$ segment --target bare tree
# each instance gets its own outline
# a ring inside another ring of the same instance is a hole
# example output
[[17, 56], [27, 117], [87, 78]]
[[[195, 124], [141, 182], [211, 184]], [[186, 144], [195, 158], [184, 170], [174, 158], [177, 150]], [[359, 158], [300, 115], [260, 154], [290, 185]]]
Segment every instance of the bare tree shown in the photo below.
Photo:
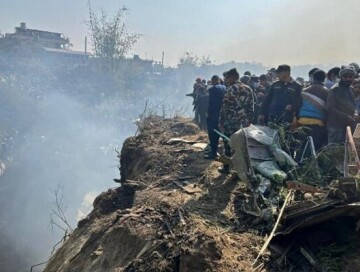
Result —
[[[64, 203], [63, 202], [63, 188], [59, 183], [57, 187], [54, 191], [55, 201], [55, 208], [53, 208], [51, 213], [50, 216], [50, 225], [53, 230], [54, 226], [58, 228], [64, 232], [64, 234], [60, 241], [56, 243], [53, 247], [51, 252], [50, 255], [54, 255], [53, 254], [58, 246], [64, 243], [71, 234], [73, 232], [73, 228], [70, 225], [65, 215], [66, 207]], [[46, 261], [36, 264], [32, 265], [30, 268], [30, 272], [33, 272], [33, 268], [41, 266], [47, 264], [50, 258], [50, 257]]]
[[134, 34], [130, 33], [124, 19], [127, 9], [125, 6], [119, 9], [113, 17], [109, 17], [104, 10], [101, 9], [99, 15], [94, 12], [91, 6], [90, 0], [88, 0], [89, 12], [89, 20], [87, 22], [93, 46], [94, 55], [112, 61], [116, 59], [124, 58], [127, 53], [131, 50], [141, 36], [140, 34]]
[[50, 215], [50, 224], [52, 228], [55, 226], [64, 231], [65, 237], [66, 237], [68, 233], [73, 231], [73, 229], [70, 225], [65, 215], [66, 207], [63, 201], [63, 189], [59, 184], [57, 188], [54, 192], [55, 200], [55, 205], [56, 207], [52, 209], [52, 211]]
[[197, 67], [202, 66], [211, 65], [213, 62], [210, 58], [209, 56], [204, 56], [200, 57], [190, 52], [187, 52], [180, 58], [179, 63], [180, 67], [182, 65], [199, 66]]
[[187, 52], [180, 58], [179, 65], [188, 65], [197, 66], [199, 63], [200, 58], [196, 55], [190, 52]]

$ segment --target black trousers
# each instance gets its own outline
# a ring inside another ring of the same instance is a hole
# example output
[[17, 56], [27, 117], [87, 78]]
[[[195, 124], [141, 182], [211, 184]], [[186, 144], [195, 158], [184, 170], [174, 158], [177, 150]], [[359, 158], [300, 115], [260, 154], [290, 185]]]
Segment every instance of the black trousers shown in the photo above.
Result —
[[[230, 146], [230, 142], [226, 140], [224, 140], [224, 152], [226, 156], [231, 157], [233, 153]], [[229, 138], [231, 137], [231, 135], [238, 131], [241, 127], [236, 127], [238, 128], [231, 127], [233, 128], [225, 128], [224, 135]]]
[[305, 147], [307, 141], [307, 137], [310, 136], [313, 138], [314, 145], [315, 149], [316, 152], [327, 144], [327, 131], [326, 126], [312, 125], [302, 125], [299, 128], [302, 130], [298, 133], [298, 137], [296, 137], [300, 142], [300, 150], [297, 151], [296, 159], [299, 161], [301, 157], [303, 150]]
[[314, 144], [315, 149], [316, 151], [318, 150], [327, 144], [327, 131], [326, 126], [312, 125], [308, 125], [304, 126], [299, 126], [305, 128], [305, 132], [306, 136], [312, 136]]
[[213, 119], [207, 118], [207, 123], [208, 135], [210, 143], [211, 150], [213, 154], [216, 154], [217, 152], [219, 141], [220, 136], [213, 130], [215, 129], [219, 131], [218, 122], [218, 120], [217, 119]]
[[[227, 157], [231, 157], [232, 156], [232, 152], [229, 141], [225, 140], [224, 141], [224, 153]], [[226, 133], [225, 133], [223, 134], [228, 137], [229, 139], [232, 134]]]

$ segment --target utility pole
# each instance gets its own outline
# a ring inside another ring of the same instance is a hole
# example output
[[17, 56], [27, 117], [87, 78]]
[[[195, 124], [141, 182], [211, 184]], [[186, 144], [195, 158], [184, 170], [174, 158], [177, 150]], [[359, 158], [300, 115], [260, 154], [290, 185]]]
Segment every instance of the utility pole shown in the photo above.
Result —
[[87, 36], [85, 36], [85, 57], [87, 54]]
[[162, 63], [161, 61], [162, 64], [163, 69], [164, 67], [164, 50], [162, 53]]

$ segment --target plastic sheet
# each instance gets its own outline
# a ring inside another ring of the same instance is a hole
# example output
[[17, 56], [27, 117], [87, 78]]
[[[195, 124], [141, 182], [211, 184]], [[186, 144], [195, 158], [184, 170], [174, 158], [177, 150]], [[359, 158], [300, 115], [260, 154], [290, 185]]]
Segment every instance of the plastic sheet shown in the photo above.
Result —
[[271, 146], [273, 144], [274, 138], [267, 135], [264, 131], [259, 129], [258, 127], [252, 125], [247, 128], [246, 129], [246, 135], [251, 138], [262, 144], [267, 146]]
[[264, 161], [266, 162], [262, 162], [255, 166], [255, 168], [259, 173], [265, 177], [266, 177], [275, 182], [281, 183], [285, 180], [287, 179], [287, 174], [279, 169], [275, 162], [271, 161]]
[[275, 160], [279, 165], [281, 167], [288, 166], [292, 167], [297, 166], [297, 164], [289, 154], [288, 154], [277, 146], [278, 145], [273, 144], [272, 146], [271, 144], [270, 150], [273, 155]]

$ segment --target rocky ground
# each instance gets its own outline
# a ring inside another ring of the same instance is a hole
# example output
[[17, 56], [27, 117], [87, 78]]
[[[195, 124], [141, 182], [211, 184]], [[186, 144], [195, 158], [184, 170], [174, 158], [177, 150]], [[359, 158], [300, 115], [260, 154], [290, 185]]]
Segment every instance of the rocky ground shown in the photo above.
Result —
[[[245, 186], [234, 173], [227, 175], [218, 174], [217, 169], [222, 163], [203, 159], [202, 146], [197, 143], [207, 143], [207, 135], [189, 120], [180, 118], [166, 119], [151, 117], [140, 124], [140, 134], [127, 139], [119, 156], [121, 167], [121, 186], [103, 193], [94, 201], [94, 209], [87, 218], [79, 222], [78, 226], [62, 246], [52, 257], [46, 267], [45, 272], [69, 271], [178, 271], [182, 272], [207, 271], [360, 271], [360, 261], [355, 256], [359, 256], [357, 246], [358, 235], [354, 230], [352, 221], [328, 222], [306, 232], [280, 238], [274, 242], [254, 266], [254, 262], [272, 227], [268, 225], [255, 224], [255, 218], [242, 212], [242, 202], [247, 192]], [[311, 264], [298, 249], [306, 246], [306, 251], [316, 254], [317, 265]], [[338, 224], [348, 231], [345, 238], [341, 239]], [[297, 243], [296, 250], [289, 250], [288, 245]], [[173, 138], [180, 138], [189, 142], [169, 141]]]

